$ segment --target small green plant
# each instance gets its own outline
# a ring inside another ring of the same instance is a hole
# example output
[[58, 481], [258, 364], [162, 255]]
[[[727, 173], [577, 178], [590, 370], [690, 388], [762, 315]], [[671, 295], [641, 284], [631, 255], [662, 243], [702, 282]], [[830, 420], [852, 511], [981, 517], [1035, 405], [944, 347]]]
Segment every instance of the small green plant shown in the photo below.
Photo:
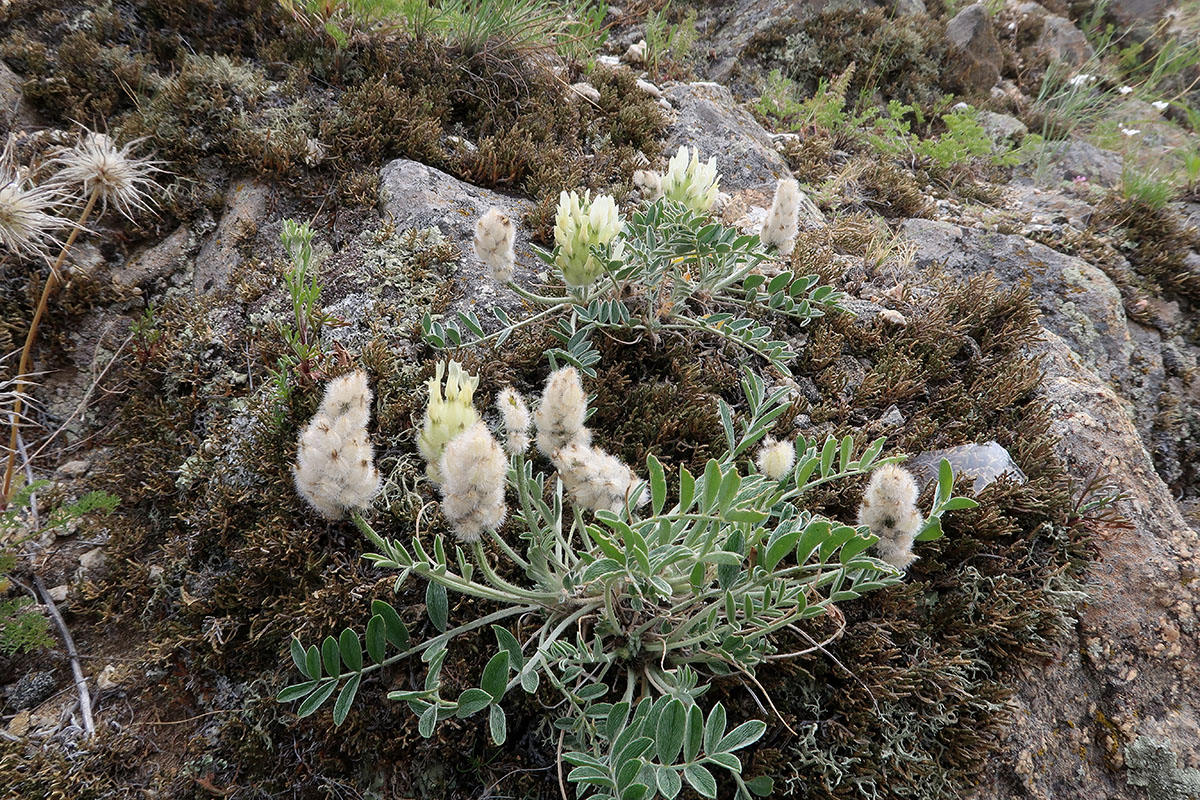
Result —
[[[398, 571], [397, 587], [411, 576], [426, 580], [426, 611], [438, 634], [418, 644], [394, 607], [377, 599], [363, 638], [350, 628], [309, 646], [293, 638], [290, 655], [304, 680], [281, 691], [279, 700], [298, 703], [301, 717], [314, 713], [335, 694], [334, 724], [345, 721], [365, 675], [417, 655], [427, 666], [422, 688], [389, 692], [388, 698], [408, 705], [423, 736], [432, 736], [440, 720], [486, 713], [492, 741], [503, 745], [508, 735], [503, 699], [518, 688], [532, 695], [545, 685], [553, 692], [554, 726], [566, 745], [562, 759], [575, 766], [567, 777], [582, 798], [675, 797], [685, 783], [703, 797], [716, 797], [715, 767], [730, 773], [739, 799], [770, 791], [770, 778], [745, 781], [737, 751], [758, 741], [768, 726], [754, 719], [728, 730], [725, 710], [719, 702], [706, 711], [699, 704], [712, 679], [737, 675], [755, 684], [754, 669], [768, 660], [795, 657], [793, 627], [840, 604], [901, 581], [900, 570], [866, 552], [879, 541], [865, 524], [857, 527], [805, 510], [799, 501], [816, 487], [851, 478], [896, 461], [882, 458], [882, 437], [863, 448], [850, 437], [782, 445], [788, 452], [760, 458], [766, 473], [752, 467], [753, 448], [761, 444], [775, 452], [781, 444], [763, 439], [788, 406], [786, 389], [771, 390], [749, 369], [743, 375], [744, 414], [718, 401], [726, 449], [697, 476], [681, 466], [670, 486], [666, 468], [651, 454], [646, 458], [647, 482], [636, 481], [628, 468], [589, 445], [583, 393], [569, 367], [549, 380], [537, 416], [539, 450], [551, 450], [558, 477], [548, 475], [520, 450], [505, 461], [482, 421], [451, 441], [440, 458], [445, 512], [455, 523], [456, 542], [414, 536], [405, 543], [380, 534], [357, 512], [352, 519], [378, 550], [364, 556], [377, 566]], [[446, 698], [440, 674], [449, 648], [460, 635], [490, 629], [497, 645], [477, 685]], [[907, 534], [922, 542], [939, 538], [943, 513], [976, 504], [953, 494], [953, 474], [943, 460], [931, 513], [915, 515]], [[450, 621], [450, 592], [487, 600], [500, 608], [458, 625]], [[511, 538], [499, 535], [507, 489], [518, 499]], [[484, 541], [510, 563], [498, 572]], [[485, 520], [475, 515], [498, 500], [500, 507]], [[528, 424], [528, 414], [516, 413], [518, 428]]]
[[287, 347], [287, 354], [281, 359], [280, 370], [285, 374], [294, 371], [304, 383], [311, 383], [326, 357], [319, 337], [322, 327], [338, 323], [337, 319], [323, 311], [320, 301], [322, 287], [316, 274], [312, 248], [313, 230], [307, 223], [298, 223], [286, 218], [282, 224], [281, 239], [291, 261], [285, 279], [292, 305], [291, 324], [280, 324], [279, 331]]
[[1171, 177], [1154, 168], [1142, 169], [1127, 159], [1122, 170], [1120, 186], [1120, 193], [1125, 199], [1155, 210], [1164, 208], [1177, 196], [1177, 190]]
[[140, 317], [133, 322], [132, 329], [134, 351], [139, 364], [145, 365], [158, 352], [162, 335], [162, 331], [158, 324], [155, 305], [150, 301]]
[[690, 68], [692, 61], [692, 52], [698, 40], [699, 36], [696, 26], [697, 20], [697, 13], [695, 9], [690, 9], [679, 23], [669, 23], [671, 9], [669, 4], [664, 9], [649, 12], [645, 20], [644, 32], [646, 44], [645, 65], [650, 75], [661, 76], [667, 71], [668, 62], [676, 73], [684, 73]]
[[[13, 493], [7, 508], [0, 512], [0, 593], [6, 592], [13, 581], [12, 574], [17, 564], [20, 545], [49, 532], [64, 529], [73, 522], [93, 512], [109, 513], [117, 506], [118, 498], [103, 492], [89, 492], [70, 504], [56, 508], [43, 520], [33, 510], [37, 492], [50, 486], [48, 481], [38, 481], [20, 488]], [[40, 612], [31, 608], [35, 604], [33, 598], [18, 597], [10, 599], [0, 599], [0, 654], [11, 656], [19, 652], [31, 652], [53, 646], [54, 642], [49, 633], [49, 623]]]

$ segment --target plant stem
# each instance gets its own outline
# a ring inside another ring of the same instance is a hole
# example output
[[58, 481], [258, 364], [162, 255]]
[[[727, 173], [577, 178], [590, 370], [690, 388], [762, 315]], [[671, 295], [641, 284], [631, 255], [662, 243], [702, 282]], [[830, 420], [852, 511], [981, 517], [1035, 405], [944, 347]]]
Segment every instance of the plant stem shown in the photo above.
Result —
[[57, 275], [78, 235], [88, 220], [99, 197], [100, 191], [98, 186], [92, 192], [76, 224], [71, 231], [47, 277], [26, 338], [18, 366], [16, 385], [16, 394], [11, 416], [8, 456], [0, 498], [0, 510], [6, 508], [9, 501], [17, 451], [17, 440], [27, 376], [31, 367], [31, 356], [39, 325], [47, 307], [49, 297], [54, 287]]

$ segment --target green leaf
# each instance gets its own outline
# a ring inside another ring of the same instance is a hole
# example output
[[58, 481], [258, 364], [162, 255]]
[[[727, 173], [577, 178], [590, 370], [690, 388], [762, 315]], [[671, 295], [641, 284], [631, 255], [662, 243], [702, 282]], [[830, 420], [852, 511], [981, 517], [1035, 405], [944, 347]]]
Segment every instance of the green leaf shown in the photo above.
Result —
[[683, 760], [688, 763], [696, 760], [702, 745], [704, 730], [704, 714], [698, 706], [694, 704], [688, 708], [688, 714], [686, 726], [686, 733], [683, 748]]
[[750, 792], [759, 797], [765, 797], [771, 794], [773, 790], [773, 778], [765, 776], [759, 776], [746, 782], [746, 786]]
[[684, 769], [684, 776], [691, 787], [702, 796], [708, 798], [716, 798], [717, 785], [714, 777], [710, 771], [698, 764], [689, 764]]
[[497, 746], [503, 745], [506, 740], [507, 735], [506, 726], [506, 717], [502, 708], [498, 705], [491, 705], [489, 715], [489, 727], [492, 740]]
[[955, 497], [948, 500], [942, 505], [941, 510], [946, 511], [977, 508], [979, 503], [972, 499], [964, 497]]
[[732, 772], [740, 774], [742, 767], [740, 759], [735, 755], [731, 753], [723, 753], [719, 752], [708, 755], [708, 761]]
[[932, 517], [927, 521], [918, 534], [914, 537], [916, 541], [932, 541], [941, 538], [943, 534], [940, 517]]
[[852, 452], [853, 444], [853, 437], [849, 435], [845, 435], [841, 442], [839, 454], [839, 471], [844, 472], [847, 470]]
[[635, 783], [626, 787], [621, 793], [620, 800], [645, 800], [651, 793], [651, 789], [648, 785], [641, 783]]
[[613, 741], [624, 729], [628, 716], [630, 705], [628, 701], [622, 701], [611, 706], [605, 724], [605, 736], [609, 741]]
[[653, 454], [647, 454], [647, 464], [651, 493], [651, 503], [652, 511], [655, 516], [660, 515], [665, 504], [667, 487], [665, 473], [661, 464]]
[[376, 599], [372, 604], [372, 613], [383, 618], [386, 636], [388, 641], [399, 650], [404, 651], [409, 648], [409, 631], [394, 608], [390, 604]]
[[357, 673], [350, 678], [341, 691], [334, 705], [333, 718], [335, 726], [340, 726], [344, 721], [352, 705], [360, 685], [362, 673]]
[[341, 632], [339, 639], [339, 648], [342, 660], [350, 671], [355, 672], [362, 670], [362, 645], [356, 633], [348, 627]]
[[494, 655], [485, 667], [481, 681], [481, 688], [491, 696], [494, 701], [498, 701], [504, 696], [509, 674], [509, 653], [503, 650]]
[[366, 630], [366, 647], [369, 655], [373, 662], [380, 664], [384, 661], [386, 652], [386, 626], [382, 615], [375, 614], [369, 621]]
[[534, 671], [526, 671], [521, 673], [520, 678], [522, 688], [529, 694], [534, 694], [538, 689], [540, 682], [540, 678], [538, 673]]
[[679, 507], [682, 512], [687, 512], [690, 507], [695, 496], [695, 478], [685, 467], [680, 466], [680, 492]]
[[515, 671], [520, 671], [524, 665], [524, 660], [521, 646], [517, 639], [510, 631], [497, 625], [492, 625], [493, 631], [497, 639], [498, 646], [509, 654], [509, 667]]
[[716, 550], [706, 554], [701, 558], [701, 562], [722, 565], [737, 566], [741, 564], [743, 558], [740, 554], [723, 550]]
[[481, 689], [475, 688], [469, 688], [460, 695], [457, 704], [456, 715], [461, 719], [472, 715], [492, 704], [492, 696]]
[[761, 523], [769, 517], [769, 514], [752, 509], [732, 509], [726, 512], [722, 515], [724, 519], [730, 522], [735, 522], [755, 524]]
[[681, 701], [676, 698], [670, 701], [659, 716], [656, 731], [656, 748], [660, 762], [664, 764], [673, 764], [682, 746], [686, 731], [686, 711]]
[[719, 702], [710, 710], [704, 731], [704, 750], [709, 753], [717, 752], [717, 745], [725, 734], [726, 724], [726, 712], [722, 704]]
[[428, 705], [419, 717], [418, 731], [423, 738], [432, 738], [437, 721], [438, 714], [437, 703]]
[[317, 687], [319, 681], [313, 680], [302, 683], [291, 685], [280, 691], [276, 699], [280, 703], [292, 702], [308, 695]]
[[322, 643], [322, 657], [325, 673], [331, 677], [336, 678], [340, 676], [340, 665], [338, 643], [332, 636], [327, 636]]
[[803, 529], [795, 529], [781, 535], [769, 543], [760, 561], [765, 570], [772, 571], [785, 555], [794, 548], [804, 531]]
[[714, 752], [732, 752], [748, 746], [758, 740], [766, 731], [766, 723], [760, 720], [751, 720], [740, 725], [720, 740]]
[[734, 468], [722, 478], [717, 500], [718, 507], [723, 515], [728, 510], [732, 502], [737, 495], [741, 485], [741, 477]]
[[338, 681], [329, 677], [302, 703], [297, 712], [298, 717], [302, 718], [310, 715], [316, 711], [329, 697], [337, 686]]
[[831, 437], [827, 438], [823, 447], [820, 459], [820, 473], [822, 477], [826, 476], [830, 474], [833, 461], [838, 443], [836, 439]]
[[707, 512], [713, 509], [722, 481], [722, 475], [719, 463], [714, 459], [710, 459], [706, 465], [704, 477], [704, 493], [702, 501], [702, 510]]
[[936, 495], [935, 505], [939, 505], [952, 496], [954, 478], [952, 468], [950, 463], [947, 459], [943, 458], [939, 465], [939, 471]]
[[431, 621], [440, 632], [445, 632], [448, 624], [448, 599], [446, 589], [443, 585], [432, 580], [427, 584], [426, 597], [427, 612]]
[[657, 786], [662, 795], [670, 800], [676, 797], [681, 789], [682, 785], [682, 781], [677, 771], [667, 766], [658, 766], [655, 777]]
[[321, 655], [316, 645], [311, 645], [306, 654], [306, 662], [307, 668], [306, 673], [310, 678], [317, 679], [322, 675], [321, 664]]
[[320, 677], [309, 674], [305, 650], [302, 644], [296, 637], [292, 637], [290, 644], [290, 652], [294, 663], [298, 670], [306, 677], [313, 679]]

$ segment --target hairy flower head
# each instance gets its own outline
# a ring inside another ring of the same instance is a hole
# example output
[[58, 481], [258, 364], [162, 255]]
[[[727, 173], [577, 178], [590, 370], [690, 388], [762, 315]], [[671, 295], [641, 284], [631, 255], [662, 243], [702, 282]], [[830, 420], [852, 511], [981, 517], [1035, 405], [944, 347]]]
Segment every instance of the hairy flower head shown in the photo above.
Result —
[[587, 397], [576, 369], [571, 366], [565, 366], [551, 373], [547, 381], [535, 415], [538, 449], [543, 455], [553, 458], [556, 451], [571, 443], [589, 444], [591, 439], [590, 431], [584, 425], [587, 413]]
[[506, 444], [508, 452], [512, 454], [524, 453], [528, 448], [530, 443], [529, 430], [531, 422], [531, 414], [522, 396], [514, 388], [508, 387], [499, 394], [496, 401], [496, 405], [501, 414], [506, 435]]
[[635, 187], [639, 189], [645, 199], [653, 201], [663, 197], [662, 177], [659, 173], [649, 170], [637, 170], [633, 173], [632, 180]]
[[85, 131], [76, 145], [57, 156], [53, 161], [60, 169], [53, 179], [56, 185], [82, 193], [86, 197], [95, 192], [103, 209], [111, 203], [123, 217], [131, 218], [133, 211], [150, 211], [148, 195], [159, 187], [152, 175], [161, 171], [155, 161], [133, 156], [132, 151], [140, 140], [130, 142], [118, 149], [111, 138], [105, 134]]
[[442, 478], [441, 489], [443, 497], [442, 508], [459, 541], [466, 543], [478, 541], [485, 528], [495, 529], [502, 525], [507, 513], [504, 498], [505, 484], [508, 462], [500, 446], [482, 421], [477, 421], [448, 442], [441, 457], [439, 468]]
[[0, 159], [0, 245], [19, 258], [48, 258], [51, 250], [58, 245], [56, 232], [67, 226], [66, 222], [52, 213], [61, 198], [55, 188], [34, 186], [15, 164], [13, 152], [14, 141], [11, 135]]
[[779, 181], [772, 205], [761, 229], [760, 238], [764, 245], [775, 248], [780, 255], [787, 256], [793, 251], [798, 230], [800, 196], [799, 183], [793, 179], [784, 179]]
[[696, 213], [705, 214], [711, 209], [719, 194], [719, 178], [717, 171], [715, 158], [710, 158], [707, 163], [700, 163], [698, 150], [691, 151], [685, 146], [681, 146], [674, 157], [670, 159], [667, 172], [662, 179], [662, 190], [665, 197], [683, 204]]
[[[428, 381], [429, 398], [421, 432], [418, 437], [418, 449], [427, 462], [427, 474], [435, 483], [442, 483], [439, 467], [443, 451], [449, 441], [479, 420], [479, 416], [472, 404], [473, 394], [478, 384], [478, 377], [465, 373], [457, 361], [449, 361], [448, 370], [446, 362], [438, 362], [435, 376]], [[442, 381], [446, 377], [444, 394]]]
[[[556, 212], [554, 234], [558, 251], [556, 262], [566, 283], [572, 286], [588, 286], [603, 273], [604, 265], [591, 254], [591, 247], [610, 244], [622, 230], [623, 225], [614, 198], [605, 194], [592, 199], [589, 191], [581, 198], [574, 190], [570, 193], [563, 191]], [[613, 248], [613, 258], [620, 258], [621, 246], [619, 242]]]
[[790, 442], [777, 440], [772, 437], [765, 437], [756, 457], [756, 462], [761, 472], [772, 480], [779, 480], [788, 474], [795, 462], [795, 446]]
[[573, 502], [579, 506], [594, 511], [603, 509], [618, 513], [628, 504], [636, 508], [647, 500], [644, 488], [634, 495], [634, 488], [640, 483], [634, 471], [618, 459], [599, 448], [594, 448], [575, 441], [556, 451], [552, 460]]
[[913, 475], [899, 465], [887, 464], [874, 471], [865, 490], [858, 512], [858, 524], [867, 526], [872, 534], [880, 538], [875, 547], [881, 558], [899, 569], [905, 569], [916, 557], [912, 551], [915, 536], [919, 533], [923, 519], [916, 506], [919, 488]]
[[514, 249], [515, 229], [511, 219], [497, 208], [491, 208], [476, 223], [473, 243], [475, 252], [479, 259], [488, 266], [491, 277], [498, 282], [506, 282], [512, 279], [515, 268], [515, 253]]
[[373, 462], [373, 450], [367, 430], [371, 394], [365, 373], [359, 371], [335, 379], [328, 384], [319, 410], [299, 436], [297, 462], [292, 469], [297, 492], [323, 516], [329, 519], [341, 518], [346, 510], [363, 509], [369, 506], [379, 488], [380, 478]]

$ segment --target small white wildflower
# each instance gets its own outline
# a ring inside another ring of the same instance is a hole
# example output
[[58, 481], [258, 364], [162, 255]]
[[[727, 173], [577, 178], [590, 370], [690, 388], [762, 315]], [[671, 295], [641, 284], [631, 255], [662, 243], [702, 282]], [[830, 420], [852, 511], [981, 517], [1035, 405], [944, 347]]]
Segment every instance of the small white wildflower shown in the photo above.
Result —
[[444, 361], [437, 364], [435, 376], [427, 382], [429, 399], [421, 432], [418, 436], [418, 450], [427, 462], [427, 475], [436, 483], [441, 483], [439, 465], [443, 451], [449, 441], [479, 420], [479, 416], [472, 404], [473, 394], [478, 384], [478, 377], [467, 374], [456, 361], [449, 361], [444, 396], [441, 381], [447, 373], [447, 365]]
[[1134, 91], [1133, 87], [1126, 85], [1118, 88], [1118, 93], [1122, 95], [1128, 95]]
[[1120, 132], [1128, 137], [1133, 137], [1138, 135], [1141, 133], [1140, 129], [1120, 127]]
[[1168, 108], [1170, 104], [1168, 101], [1155, 101], [1150, 104], [1158, 111], [1163, 112]]
[[587, 396], [583, 389], [579, 374], [573, 366], [565, 366], [551, 373], [548, 378], [534, 418], [537, 432], [537, 447], [546, 457], [553, 457], [556, 451], [572, 443], [578, 443], [584, 446], [590, 443], [591, 433], [584, 425], [587, 413]]
[[769, 247], [775, 247], [780, 255], [789, 256], [793, 251], [798, 230], [798, 221], [800, 198], [799, 183], [793, 179], [784, 179], [779, 181], [771, 207], [761, 229], [760, 237], [763, 244]]
[[875, 470], [865, 490], [858, 512], [858, 524], [866, 526], [880, 540], [874, 545], [881, 559], [900, 569], [906, 568], [916, 557], [912, 552], [915, 537], [920, 530], [923, 520], [916, 506], [919, 489], [913, 476], [906, 469], [889, 463]]
[[[581, 199], [577, 193], [564, 191], [560, 195], [560, 200], [556, 211], [554, 235], [558, 251], [556, 262], [566, 283], [572, 286], [588, 286], [602, 274], [604, 267], [591, 253], [591, 247], [609, 244], [617, 237], [623, 226], [615, 201], [610, 195], [599, 195], [593, 200], [588, 190]], [[613, 257], [619, 257], [621, 247], [619, 242], [614, 249]]]
[[771, 437], [765, 437], [756, 457], [756, 462], [761, 472], [773, 480], [779, 480], [789, 473], [795, 462], [795, 447], [793, 443], [786, 441], [779, 441]]
[[511, 280], [515, 270], [515, 228], [510, 218], [497, 208], [491, 208], [476, 223], [473, 245], [476, 255], [489, 269], [490, 276], [495, 280], [503, 283]]
[[88, 197], [95, 193], [103, 209], [111, 203], [121, 215], [131, 219], [133, 211], [150, 211], [148, 195], [159, 188], [152, 175], [161, 171], [155, 161], [132, 156], [131, 151], [141, 140], [131, 141], [121, 148], [117, 148], [110, 137], [104, 134], [85, 131], [76, 145], [56, 157], [52, 162], [62, 167], [52, 180], [55, 185], [68, 189], [82, 190], [84, 196]]
[[595, 511], [604, 509], [618, 514], [627, 504], [636, 507], [645, 502], [646, 496], [644, 489], [633, 496], [632, 491], [639, 481], [634, 472], [620, 460], [600, 449], [573, 442], [555, 452], [552, 460], [572, 500], [580, 507]]
[[504, 497], [508, 461], [500, 446], [482, 421], [478, 421], [448, 442], [440, 460], [439, 471], [442, 476], [441, 490], [443, 495], [442, 508], [460, 542], [467, 543], [478, 541], [485, 529], [495, 530], [503, 524], [507, 514]]
[[529, 430], [531, 422], [531, 414], [522, 396], [514, 388], [508, 387], [499, 394], [496, 401], [496, 405], [502, 416], [506, 437], [507, 451], [512, 454], [524, 453], [528, 448], [530, 443]]
[[698, 150], [689, 151], [688, 146], [681, 146], [674, 157], [669, 160], [667, 173], [662, 178], [662, 189], [665, 196], [673, 201], [681, 203], [696, 213], [703, 214], [708, 213], [716, 201], [719, 193], [719, 178], [714, 157], [705, 163], [700, 163]]
[[366, 427], [369, 417], [371, 394], [365, 373], [358, 371], [331, 381], [328, 385], [320, 408], [299, 437], [297, 461], [292, 470], [297, 492], [326, 519], [340, 519], [347, 510], [366, 509], [379, 490], [380, 478], [373, 462], [373, 450]]
[[1067, 86], [1076, 87], [1084, 86], [1096, 79], [1094, 75], [1083, 73], [1079, 73], [1067, 81]]

